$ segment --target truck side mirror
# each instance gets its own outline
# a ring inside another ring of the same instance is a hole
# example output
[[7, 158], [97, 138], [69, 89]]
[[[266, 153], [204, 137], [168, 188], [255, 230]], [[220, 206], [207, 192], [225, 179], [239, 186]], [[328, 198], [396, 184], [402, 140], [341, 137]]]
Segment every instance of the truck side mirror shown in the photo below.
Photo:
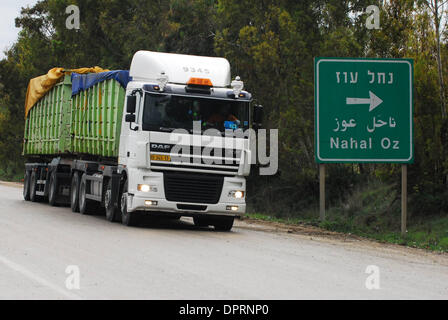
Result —
[[138, 130], [138, 126], [132, 128], [132, 122], [133, 124], [136, 120], [136, 114], [135, 116], [136, 107], [136, 96], [134, 95], [130, 95], [132, 96], [127, 96], [126, 113], [127, 113], [125, 116], [125, 121], [129, 123], [130, 127], [131, 130], [136, 131]]
[[253, 122], [254, 126], [259, 127], [260, 127], [263, 121], [263, 106], [261, 105], [255, 105], [253, 109]]
[[131, 123], [136, 121], [136, 117], [135, 114], [128, 113], [130, 114], [126, 114], [125, 117], [125, 121]]
[[126, 111], [131, 114], [135, 113], [136, 109], [136, 96], [128, 96], [127, 99], [127, 104]]

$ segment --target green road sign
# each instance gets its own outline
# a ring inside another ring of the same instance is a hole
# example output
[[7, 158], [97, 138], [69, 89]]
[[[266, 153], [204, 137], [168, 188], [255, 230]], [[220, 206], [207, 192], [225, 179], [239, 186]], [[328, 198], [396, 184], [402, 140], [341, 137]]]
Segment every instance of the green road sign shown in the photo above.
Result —
[[321, 163], [354, 162], [380, 162], [413, 163], [413, 61], [408, 59], [332, 58], [315, 58], [315, 132], [316, 162]]

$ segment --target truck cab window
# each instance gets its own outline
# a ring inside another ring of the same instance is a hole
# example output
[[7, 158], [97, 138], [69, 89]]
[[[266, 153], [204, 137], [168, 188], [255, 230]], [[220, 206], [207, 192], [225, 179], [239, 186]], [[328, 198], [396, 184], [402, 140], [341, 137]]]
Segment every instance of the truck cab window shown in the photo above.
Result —
[[202, 130], [213, 128], [223, 132], [229, 129], [233, 130], [240, 129], [246, 130], [249, 126], [249, 103], [237, 101], [178, 96], [172, 95], [158, 95], [146, 93], [143, 114], [143, 130], [164, 131], [171, 131], [175, 128], [179, 128], [189, 130], [193, 130], [193, 121], [200, 121]]

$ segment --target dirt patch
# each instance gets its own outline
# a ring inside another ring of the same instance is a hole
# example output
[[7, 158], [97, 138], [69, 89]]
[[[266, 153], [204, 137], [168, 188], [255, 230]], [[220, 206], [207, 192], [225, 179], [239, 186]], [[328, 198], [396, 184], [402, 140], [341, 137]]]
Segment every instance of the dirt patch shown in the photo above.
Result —
[[308, 240], [317, 241], [332, 245], [343, 246], [350, 250], [354, 250], [363, 251], [368, 250], [375, 251], [377, 255], [413, 261], [420, 261], [428, 263], [437, 263], [448, 267], [448, 253], [431, 251], [423, 249], [408, 247], [401, 245], [377, 241], [373, 239], [366, 238], [351, 234], [340, 233], [326, 230], [321, 228], [305, 224], [297, 225], [292, 225], [283, 223], [260, 220], [249, 218], [244, 218], [236, 221], [235, 226], [242, 229], [264, 232], [270, 232], [288, 235]]
[[287, 223], [274, 222], [249, 218], [244, 218], [238, 221], [241, 223], [236, 225], [241, 228], [252, 229], [258, 229], [261, 231], [274, 231], [290, 233], [295, 233], [304, 235], [326, 237], [338, 238], [344, 240], [350, 239], [357, 240], [364, 239], [354, 235], [341, 233], [330, 231], [317, 227], [310, 225], [303, 224], [297, 225], [285, 224]]
[[23, 183], [18, 182], [14, 182], [0, 181], [0, 185], [3, 185], [16, 188], [23, 188]]

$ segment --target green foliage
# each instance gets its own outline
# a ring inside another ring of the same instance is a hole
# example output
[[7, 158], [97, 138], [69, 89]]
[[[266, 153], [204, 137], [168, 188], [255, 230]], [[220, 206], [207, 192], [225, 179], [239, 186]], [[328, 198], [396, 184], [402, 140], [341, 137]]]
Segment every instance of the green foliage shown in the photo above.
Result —
[[448, 252], [448, 214], [439, 214], [422, 216], [412, 212], [408, 222], [408, 231], [405, 237], [401, 236], [400, 229], [400, 202], [394, 185], [385, 184], [376, 180], [355, 189], [349, 196], [332, 206], [327, 212], [327, 219], [321, 222], [317, 221], [317, 210], [304, 209], [299, 211], [299, 215], [289, 215], [279, 216], [274, 214], [260, 213], [248, 213], [248, 217], [266, 221], [290, 224], [311, 225], [332, 231], [352, 234], [385, 242], [438, 251]]

